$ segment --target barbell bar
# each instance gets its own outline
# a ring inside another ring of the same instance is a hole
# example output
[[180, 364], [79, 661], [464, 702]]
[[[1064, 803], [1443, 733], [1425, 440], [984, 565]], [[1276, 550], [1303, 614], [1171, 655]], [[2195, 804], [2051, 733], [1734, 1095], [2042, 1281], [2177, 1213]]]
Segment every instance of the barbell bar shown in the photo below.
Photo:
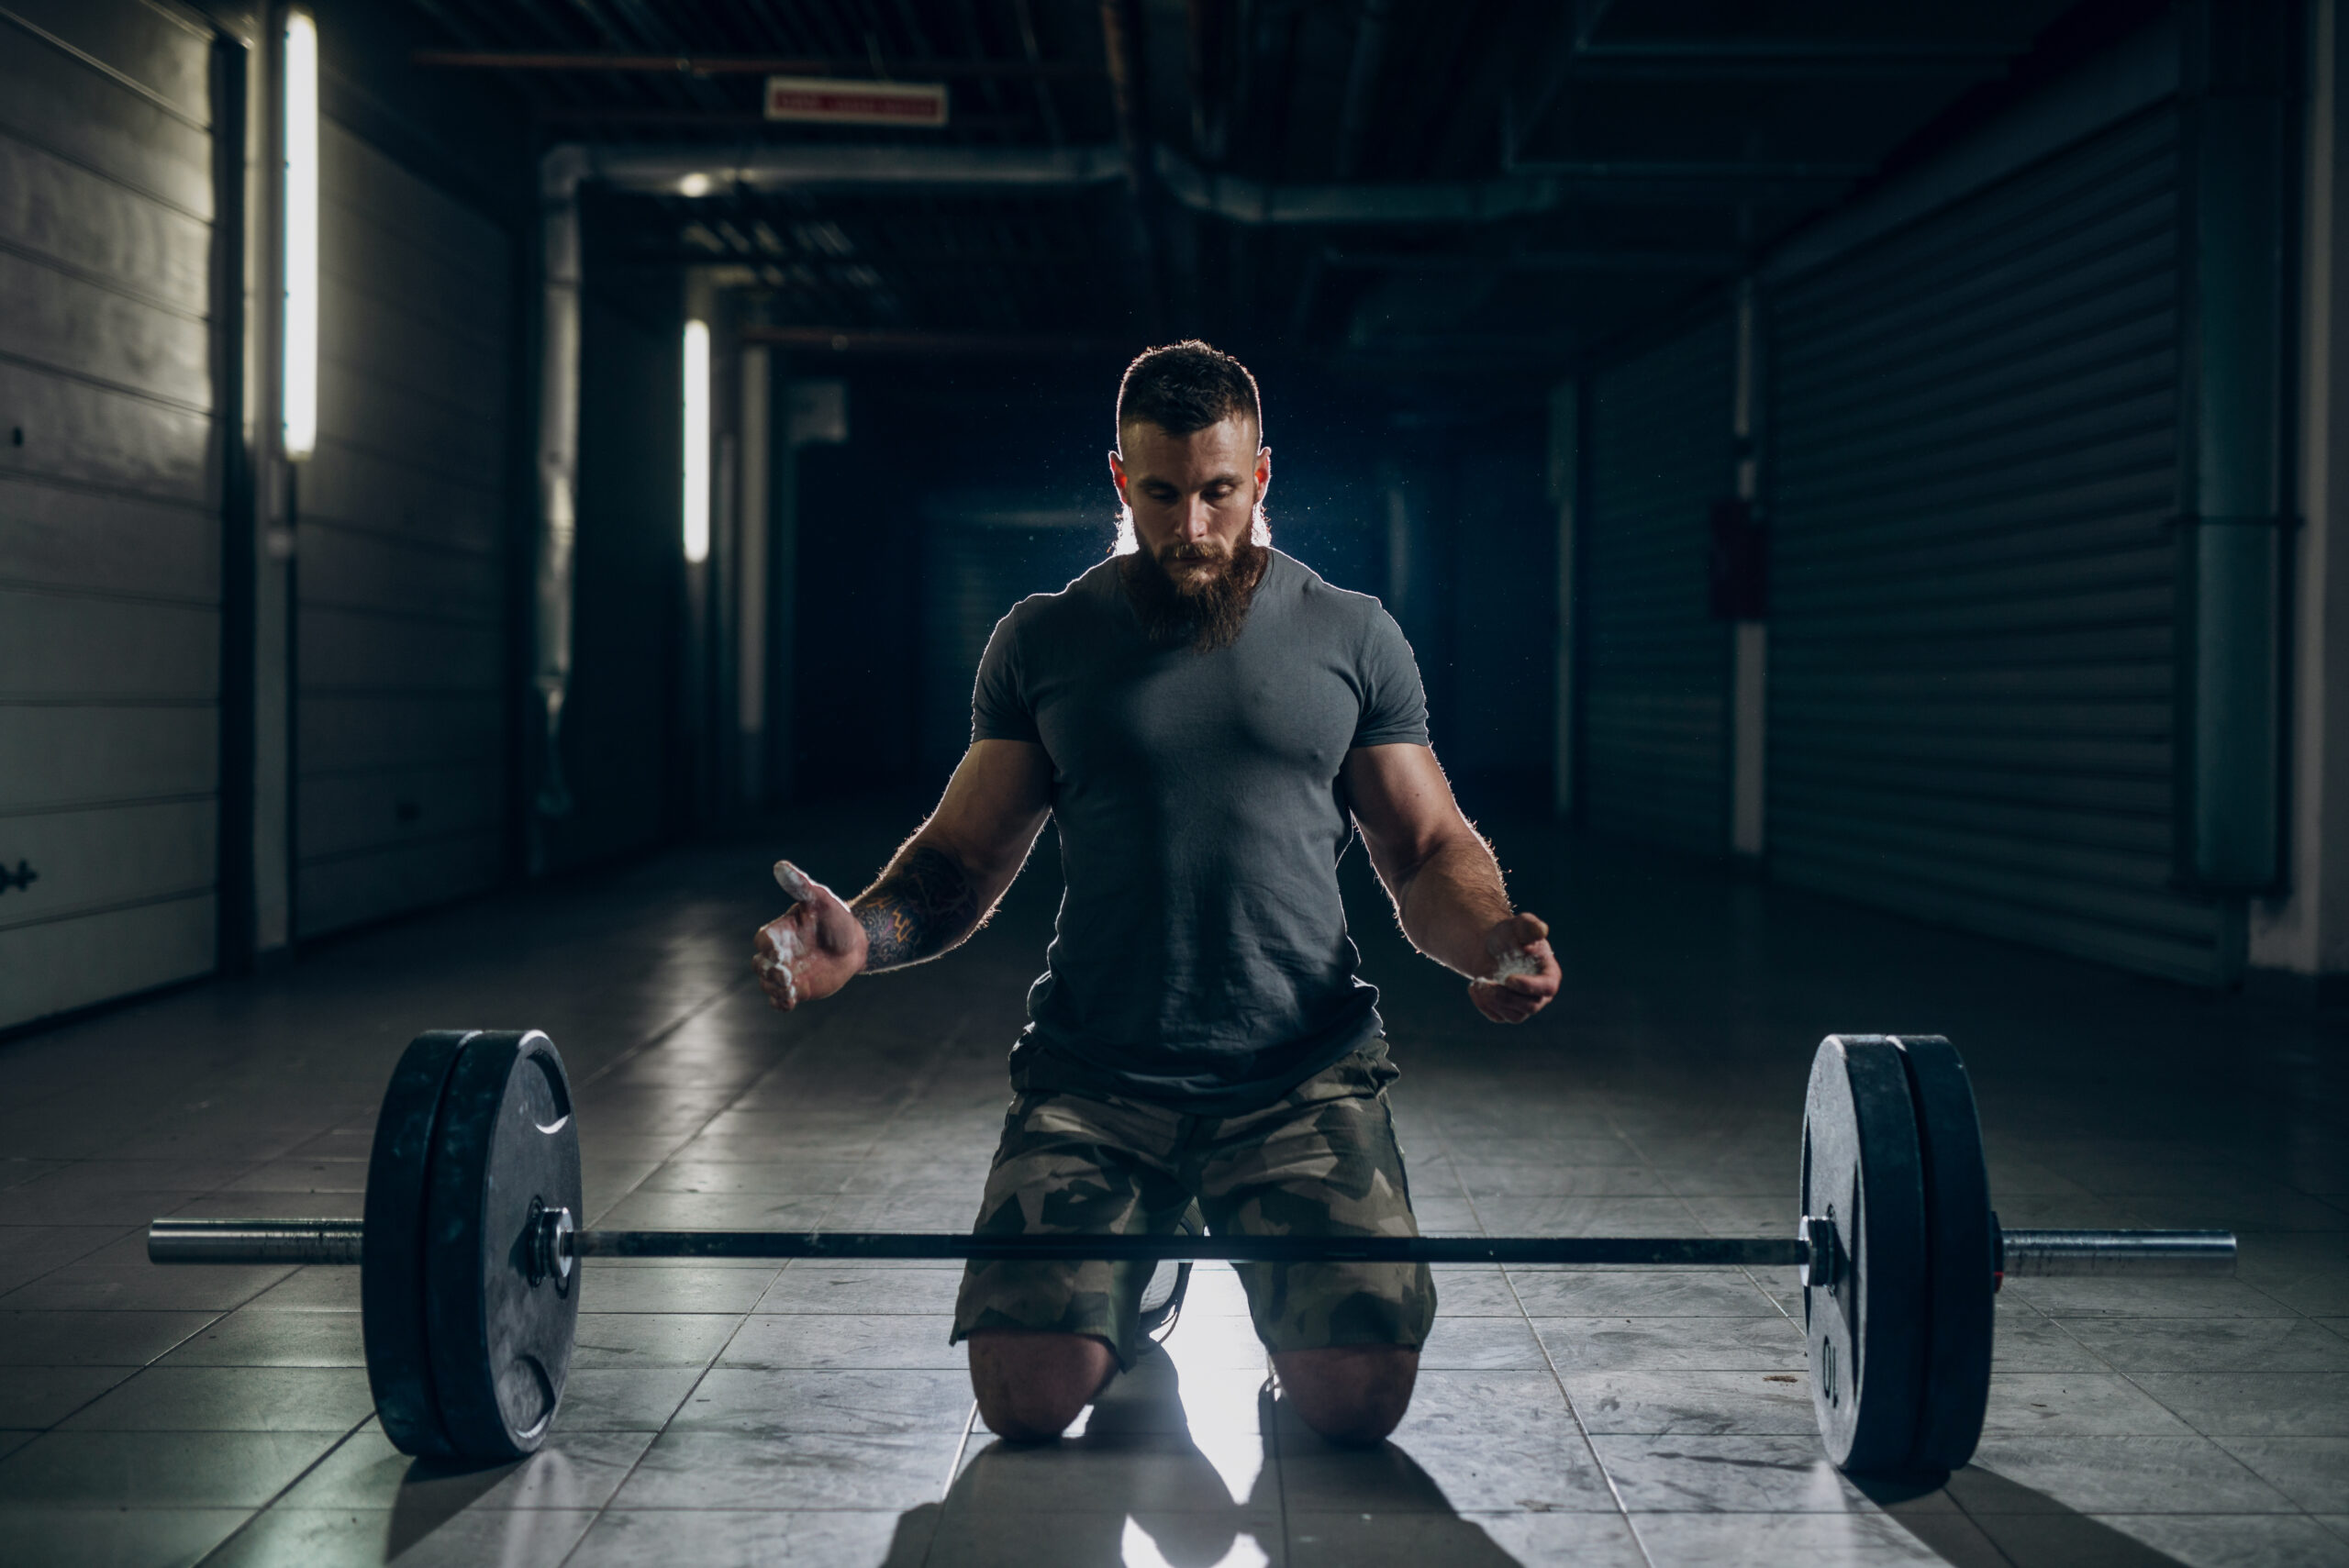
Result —
[[522, 1457], [545, 1440], [566, 1382], [581, 1297], [574, 1262], [583, 1257], [865, 1260], [1224, 1262], [1796, 1268], [1814, 1410], [1830, 1459], [1856, 1474], [1954, 1470], [1973, 1454], [1987, 1401], [1995, 1294], [2006, 1276], [2232, 1274], [2236, 1240], [2226, 1230], [2003, 1229], [1991, 1211], [1974, 1094], [1956, 1051], [1938, 1036], [1828, 1036], [1815, 1054], [1806, 1102], [1796, 1227], [1786, 1238], [1144, 1236], [584, 1229], [577, 1130], [567, 1075], [552, 1042], [539, 1031], [431, 1030], [411, 1042], [387, 1086], [371, 1155], [363, 1218], [157, 1218], [149, 1230], [149, 1257], [160, 1264], [359, 1264], [367, 1366], [382, 1427], [399, 1449], [421, 1456], [487, 1462]]
[[[1386, 1238], [1152, 1235], [1089, 1236], [817, 1231], [582, 1229], [553, 1244], [538, 1240], [543, 1272], [551, 1257], [874, 1261], [1037, 1261], [1327, 1262], [1672, 1267], [1809, 1267], [1813, 1249], [1805, 1238], [1432, 1237]], [[2237, 1246], [2232, 1232], [2205, 1229], [2001, 1229], [1994, 1277], [2099, 1275], [2222, 1276], [2233, 1273]], [[233, 1219], [163, 1218], [150, 1223], [147, 1254], [156, 1263], [357, 1265], [363, 1262], [364, 1221], [352, 1219]], [[566, 1211], [543, 1215], [541, 1226]]]

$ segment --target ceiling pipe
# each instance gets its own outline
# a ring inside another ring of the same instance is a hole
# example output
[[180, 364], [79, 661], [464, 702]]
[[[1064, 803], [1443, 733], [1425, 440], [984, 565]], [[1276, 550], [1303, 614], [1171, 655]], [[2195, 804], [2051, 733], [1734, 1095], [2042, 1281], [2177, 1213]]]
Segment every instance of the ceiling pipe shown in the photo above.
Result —
[[836, 75], [862, 79], [1099, 79], [1102, 68], [1079, 61], [930, 59], [889, 61], [873, 58], [831, 58], [713, 53], [695, 54], [629, 54], [598, 51], [451, 50], [422, 50], [411, 52], [410, 63], [423, 68], [531, 72], [598, 72], [700, 76], [729, 74]]
[[1151, 146], [1142, 118], [1141, 84], [1132, 0], [1101, 0], [1100, 17], [1104, 39], [1104, 58], [1110, 84], [1120, 154], [1128, 183], [1132, 249], [1142, 286], [1146, 310], [1153, 327], [1164, 317], [1165, 296], [1160, 243], [1152, 216]]
[[1118, 339], [1042, 334], [988, 334], [960, 332], [835, 328], [819, 326], [755, 326], [743, 328], [738, 336], [745, 343], [832, 352], [929, 355], [1130, 355], [1135, 344]]
[[1358, 172], [1375, 103], [1375, 91], [1384, 62], [1391, 28], [1393, 0], [1364, 0], [1341, 111], [1333, 172], [1339, 180], [1349, 180]]

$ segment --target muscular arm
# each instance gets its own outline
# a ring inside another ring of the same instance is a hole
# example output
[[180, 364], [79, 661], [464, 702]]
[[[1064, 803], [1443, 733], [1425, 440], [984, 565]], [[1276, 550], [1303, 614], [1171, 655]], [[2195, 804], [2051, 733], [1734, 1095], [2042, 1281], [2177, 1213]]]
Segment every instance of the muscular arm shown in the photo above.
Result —
[[931, 817], [901, 847], [874, 883], [850, 906], [867, 939], [866, 972], [916, 963], [952, 950], [982, 926], [1020, 870], [1046, 816], [1051, 766], [1041, 747], [1015, 740], [981, 740], [972, 746]]
[[1359, 748], [1349, 753], [1341, 775], [1348, 801], [1375, 870], [1393, 901], [1400, 926], [1418, 951], [1471, 979], [1471, 998], [1482, 1012], [1497, 1021], [1520, 1022], [1544, 1006], [1558, 989], [1559, 971], [1546, 939], [1548, 927], [1536, 917], [1513, 911], [1493, 852], [1461, 813], [1431, 750], [1416, 744]]
[[786, 861], [776, 863], [776, 879], [796, 901], [790, 910], [761, 929], [754, 942], [754, 964], [772, 1004], [785, 1011], [834, 993], [859, 973], [901, 967], [940, 955], [967, 939], [985, 920], [1016, 877], [1049, 811], [1050, 762], [1041, 745], [1008, 740], [981, 740], [971, 746], [938, 807], [852, 905]]

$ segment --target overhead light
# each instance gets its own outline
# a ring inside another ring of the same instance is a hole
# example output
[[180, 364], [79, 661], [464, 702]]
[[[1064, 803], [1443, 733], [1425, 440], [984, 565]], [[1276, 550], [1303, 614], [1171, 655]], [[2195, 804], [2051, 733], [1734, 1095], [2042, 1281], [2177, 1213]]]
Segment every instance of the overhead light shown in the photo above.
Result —
[[710, 451], [710, 395], [709, 331], [706, 321], [689, 319], [685, 325], [683, 345], [683, 545], [685, 561], [697, 564], [707, 561], [709, 547]]
[[698, 172], [685, 174], [678, 183], [679, 194], [689, 198], [698, 198], [707, 194], [712, 187], [712, 182], [707, 174]]
[[283, 42], [282, 100], [284, 152], [282, 229], [283, 240], [282, 404], [284, 452], [290, 461], [306, 461], [316, 449], [317, 420], [319, 289], [318, 48], [315, 19], [307, 11], [293, 10], [286, 15]]

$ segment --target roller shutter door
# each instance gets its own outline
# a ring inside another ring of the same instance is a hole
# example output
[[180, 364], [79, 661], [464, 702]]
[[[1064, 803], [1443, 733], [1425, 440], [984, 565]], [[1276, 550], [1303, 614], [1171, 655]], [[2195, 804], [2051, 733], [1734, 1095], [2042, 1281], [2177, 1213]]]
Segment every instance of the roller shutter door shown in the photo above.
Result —
[[1022, 508], [1013, 506], [963, 507], [950, 503], [928, 507], [925, 528], [920, 760], [926, 784], [942, 784], [970, 743], [974, 679], [989, 638], [999, 619], [1025, 596], [1057, 592], [1100, 560], [1108, 539], [1101, 508]]
[[329, 120], [322, 123], [320, 430], [317, 455], [299, 472], [297, 921], [310, 936], [488, 888], [501, 874], [506, 800], [504, 558], [509, 476], [505, 472], [513, 276], [507, 239], [496, 227]]
[[210, 31], [157, 6], [17, 0], [0, 19], [0, 1027], [209, 972], [216, 963], [222, 545], [212, 312], [214, 188]]
[[1725, 852], [1729, 821], [1729, 630], [1709, 616], [1707, 570], [1710, 506], [1732, 489], [1732, 342], [1725, 316], [1592, 379], [1589, 391], [1588, 472], [1579, 533], [1584, 681], [1581, 795], [1588, 826], [1700, 852]]
[[1777, 877], [1928, 917], [2189, 981], [2213, 981], [2222, 969], [2217, 909], [2171, 888], [2175, 545], [2165, 522], [2176, 505], [2178, 161], [2175, 117], [2164, 110], [2121, 127], [1787, 288], [1773, 308], [1773, 606], [1768, 782], [1769, 858]]

